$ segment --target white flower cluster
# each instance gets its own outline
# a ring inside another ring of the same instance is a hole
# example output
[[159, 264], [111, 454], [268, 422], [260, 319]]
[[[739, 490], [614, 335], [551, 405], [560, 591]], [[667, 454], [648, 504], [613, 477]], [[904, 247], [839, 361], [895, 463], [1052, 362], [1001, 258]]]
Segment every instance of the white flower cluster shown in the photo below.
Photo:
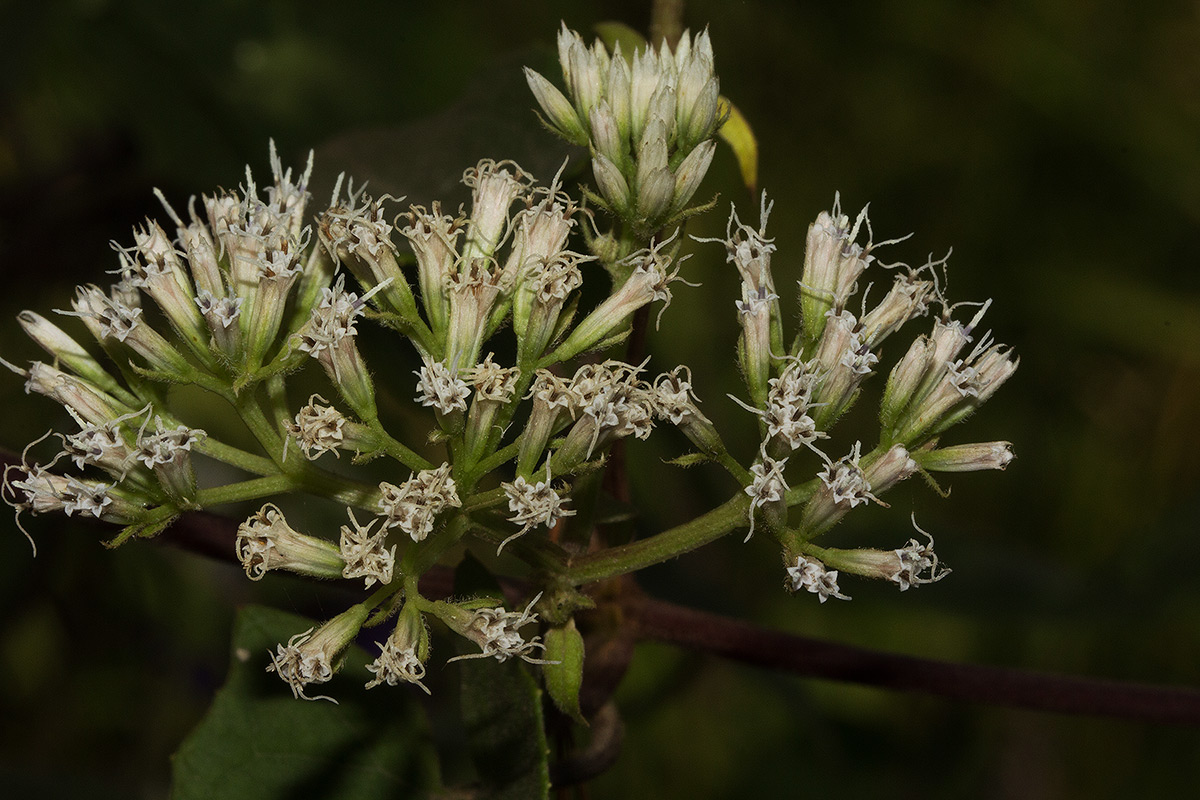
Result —
[[398, 486], [385, 482], [380, 483], [379, 488], [382, 496], [379, 502], [380, 513], [386, 518], [385, 523], [386, 528], [398, 527], [410, 536], [414, 542], [420, 542], [433, 530], [435, 517], [448, 507], [461, 507], [461, 502], [456, 491], [456, 484], [451, 476], [451, 465], [447, 463], [435, 469], [420, 471]]
[[550, 471], [550, 462], [548, 459], [546, 480], [531, 484], [523, 476], [519, 476], [512, 482], [500, 482], [508, 499], [509, 510], [514, 514], [508, 518], [511, 523], [521, 526], [521, 530], [505, 539], [496, 550], [498, 554], [508, 542], [523, 535], [536, 525], [545, 525], [548, 529], [553, 528], [561, 518], [575, 515], [575, 511], [564, 507], [564, 501], [553, 487]]
[[272, 663], [267, 667], [267, 672], [276, 672], [291, 688], [294, 698], [310, 700], [323, 699], [337, 702], [328, 696], [309, 697], [305, 692], [306, 685], [325, 683], [332, 679], [334, 672], [333, 657], [337, 654], [330, 652], [327, 646], [313, 646], [313, 628], [291, 637], [286, 645], [280, 644], [274, 654], [270, 654]]
[[397, 546], [393, 545], [389, 551], [386, 546], [388, 533], [388, 527], [381, 525], [378, 531], [372, 531], [373, 526], [381, 520], [376, 519], [364, 526], [359, 523], [352, 511], [347, 509], [351, 525], [340, 527], [340, 555], [346, 563], [341, 576], [348, 579], [361, 577], [365, 578], [365, 587], [369, 588], [377, 582], [385, 585], [390, 583], [392, 579]]
[[921, 544], [915, 539], [910, 539], [906, 546], [893, 551], [898, 562], [895, 571], [888, 579], [897, 584], [902, 592], [913, 586], [937, 582], [950, 573], [950, 569], [940, 564], [938, 557], [934, 551], [933, 537], [921, 530], [928, 540], [927, 544]]
[[493, 354], [489, 353], [483, 361], [464, 373], [464, 377], [468, 379], [474, 388], [477, 399], [502, 404], [508, 403], [512, 399], [520, 373], [519, 368], [513, 367], [509, 368], [503, 367], [493, 361]]
[[795, 564], [786, 570], [791, 583], [791, 588], [793, 592], [805, 590], [818, 595], [820, 602], [824, 603], [830, 597], [849, 601], [851, 598], [841, 593], [837, 583], [838, 571], [834, 570], [828, 570], [820, 560], [802, 555], [797, 558]]
[[828, 463], [825, 469], [818, 473], [819, 478], [828, 490], [835, 506], [845, 504], [852, 508], [869, 501], [878, 499], [871, 493], [872, 487], [860, 465], [861, 451], [861, 442], [856, 442], [850, 453], [834, 462]]
[[138, 433], [135, 457], [149, 467], [165, 466], [176, 463], [190, 451], [192, 444], [206, 437], [205, 431], [190, 428], [182, 424], [170, 429], [164, 425], [161, 417], [156, 416], [154, 420], [155, 428], [152, 433], [146, 433], [145, 427]]
[[414, 684], [422, 689], [427, 695], [431, 692], [422, 682], [427, 671], [419, 657], [413, 644], [399, 644], [390, 636], [381, 647], [381, 654], [366, 668], [376, 677], [366, 684], [366, 688], [373, 688], [383, 683], [393, 687], [403, 682]]
[[442, 414], [449, 414], [456, 410], [465, 411], [467, 407], [467, 399], [470, 394], [470, 386], [453, 372], [443, 363], [427, 359], [421, 369], [414, 373], [418, 376], [416, 400], [423, 406], [432, 407]]
[[751, 467], [752, 481], [743, 491], [752, 498], [749, 510], [749, 530], [746, 538], [747, 542], [753, 535], [755, 527], [755, 515], [757, 510], [765, 505], [783, 503], [788, 487], [783, 473], [789, 458], [773, 459], [763, 451], [760, 456], [760, 460]]
[[537, 635], [526, 641], [519, 632], [521, 628], [537, 621], [537, 614], [531, 612], [532, 608], [541, 597], [539, 592], [521, 612], [510, 612], [501, 607], [476, 609], [456, 631], [477, 644], [482, 650], [478, 653], [458, 656], [448, 661], [478, 658], [493, 657], [502, 662], [512, 657], [518, 657], [530, 663], [541, 664], [552, 663], [532, 657], [531, 652], [546, 648]]
[[[39, 465], [6, 466], [2, 485], [5, 501], [19, 511], [28, 510], [35, 514], [61, 510], [68, 516], [79, 514], [101, 518], [114, 500], [109, 493], [111, 485], [53, 473]], [[16, 479], [11, 476], [19, 472], [25, 473], [23, 478]], [[16, 494], [18, 490], [23, 496]]]
[[291, 441], [295, 441], [307, 459], [314, 460], [324, 453], [332, 451], [340, 457], [337, 451], [344, 441], [344, 431], [347, 421], [343, 414], [331, 405], [324, 405], [325, 399], [316, 393], [309, 397], [308, 402], [286, 426]]

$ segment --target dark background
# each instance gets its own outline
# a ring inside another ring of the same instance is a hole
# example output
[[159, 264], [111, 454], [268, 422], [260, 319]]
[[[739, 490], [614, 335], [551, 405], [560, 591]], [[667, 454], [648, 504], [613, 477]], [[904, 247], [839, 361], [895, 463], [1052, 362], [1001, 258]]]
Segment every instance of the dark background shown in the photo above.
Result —
[[[1020, 371], [979, 416], [949, 435], [950, 443], [1011, 439], [1019, 457], [1006, 473], [959, 476], [947, 501], [914, 481], [830, 534], [831, 545], [901, 546], [914, 509], [955, 574], [915, 593], [846, 578], [850, 604], [784, 594], [777, 554], [765, 535], [744, 546], [736, 536], [642, 575], [651, 593], [797, 632], [908, 654], [1134, 681], [1195, 684], [1200, 676], [1200, 541], [1197, 536], [1200, 375], [1200, 7], [1194, 2], [1067, 2], [958, 3], [933, 0], [836, 5], [832, 3], [688, 2], [686, 23], [710, 28], [722, 87], [759, 134], [761, 183], [775, 199], [776, 282], [798, 278], [806, 224], [840, 192], [848, 210], [870, 201], [878, 239], [916, 232], [887, 258], [918, 262], [952, 248], [950, 291], [954, 299], [996, 298], [987, 323], [1022, 355]], [[542, 181], [553, 171], [518, 70], [526, 62], [550, 70], [558, 19], [590, 37], [592, 24], [614, 18], [646, 30], [648, 2], [462, 2], [443, 12], [431, 3], [156, 2], [5, 2], [0, 117], [0, 355], [20, 363], [37, 355], [11, 317], [22, 308], [65, 307], [73, 287], [117, 266], [108, 244], [157, 208], [151, 186], [182, 206], [189, 194], [238, 184], [246, 162], [265, 175], [268, 136], [293, 165], [316, 146], [318, 187], [344, 169], [421, 203], [445, 192], [429, 175], [454, 177], [481, 156], [528, 155]], [[620, 697], [629, 730], [622, 760], [594, 785], [594, 797], [872, 796], [1036, 798], [1166, 796], [1193, 785], [1200, 742], [1193, 730], [970, 706], [779, 675], [650, 644], [641, 648]], [[40, 544], [37, 560], [10, 522], [0, 519], [0, 780], [18, 796], [159, 797], [166, 791], [170, 754], [202, 714], [224, 672], [232, 608], [258, 598], [312, 612], [312, 590], [288, 581], [252, 587], [235, 568], [147, 543], [104, 552], [106, 530], [48, 517], [27, 522]], [[754, 427], [724, 394], [739, 389], [733, 363], [735, 277], [715, 245], [696, 245], [687, 272], [703, 289], [680, 288], [651, 347], [658, 369], [690, 363], [705, 408], [749, 460]], [[664, 467], [680, 442], [664, 434], [630, 453], [646, 532], [689, 518], [732, 489], [714, 473]], [[62, 416], [49, 401], [24, 396], [19, 378], [0, 378], [0, 444], [14, 452]], [[729, 149], [719, 149], [709, 182], [723, 202], [690, 232], [712, 235], [722, 230], [729, 199], [754, 216]], [[867, 396], [833, 451], [868, 437], [876, 396]]]

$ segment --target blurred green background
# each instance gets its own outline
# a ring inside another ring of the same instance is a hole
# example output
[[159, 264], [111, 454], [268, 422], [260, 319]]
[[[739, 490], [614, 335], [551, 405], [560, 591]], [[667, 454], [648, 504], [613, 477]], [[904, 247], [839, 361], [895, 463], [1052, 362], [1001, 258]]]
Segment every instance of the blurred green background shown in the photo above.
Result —
[[[1135, 681], [1200, 683], [1200, 466], [1200, 260], [1200, 7], [1194, 2], [1121, 3], [1116, 0], [962, 3], [931, 0], [836, 4], [691, 0], [685, 19], [694, 30], [709, 24], [723, 89], [759, 134], [761, 184], [775, 199], [776, 281], [798, 278], [806, 225], [839, 191], [849, 211], [869, 201], [878, 239], [916, 232], [884, 257], [918, 262], [951, 249], [950, 296], [996, 300], [987, 323], [1022, 355], [1021, 369], [980, 415], [949, 434], [948, 443], [1011, 439], [1019, 457], [1006, 473], [960, 476], [945, 502], [915, 480], [829, 534], [832, 545], [902, 546], [913, 510], [955, 574], [916, 593], [845, 579], [850, 604], [784, 594], [777, 554], [765, 535], [744, 546], [736, 536], [642, 575], [651, 594], [798, 632], [908, 654]], [[268, 136], [293, 165], [316, 146], [318, 188], [343, 169], [420, 203], [446, 195], [462, 169], [483, 155], [528, 157], [536, 177], [549, 179], [557, 150], [535, 124], [518, 67], [526, 63], [550, 70], [558, 19], [589, 36], [595, 23], [613, 18], [646, 30], [648, 2], [289, 3], [285, 2], [3, 2], [0, 100], [0, 355], [19, 363], [38, 356], [11, 317], [22, 308], [64, 307], [73, 287], [117, 266], [108, 244], [148, 214], [160, 215], [151, 186], [181, 205], [190, 194], [239, 183], [245, 162], [265, 173]], [[643, 645], [619, 697], [629, 730], [618, 766], [592, 785], [592, 797], [862, 796], [1028, 798], [1168, 797], [1194, 786], [1200, 741], [1194, 730], [995, 709], [782, 676], [658, 645]], [[250, 585], [237, 569], [149, 543], [104, 552], [104, 530], [49, 517], [26, 522], [40, 543], [37, 560], [8, 518], [0, 518], [0, 782], [16, 797], [156, 798], [166, 793], [170, 754], [203, 713], [225, 671], [232, 609], [255, 599], [316, 615], [323, 598], [299, 581]], [[724, 396], [739, 389], [733, 363], [735, 278], [716, 245], [695, 245], [687, 276], [705, 287], [679, 290], [651, 347], [658, 370], [688, 362], [707, 410], [748, 460], [755, 447], [752, 420]], [[662, 433], [630, 453], [646, 532], [696, 515], [732, 488], [716, 473], [663, 466], [682, 444]], [[0, 445], [15, 451], [61, 416], [49, 401], [24, 396], [19, 378], [0, 376]], [[709, 174], [722, 205], [689, 232], [720, 233], [730, 199], [750, 218], [756, 206], [723, 147]], [[875, 400], [867, 396], [831, 452], [869, 434]]]

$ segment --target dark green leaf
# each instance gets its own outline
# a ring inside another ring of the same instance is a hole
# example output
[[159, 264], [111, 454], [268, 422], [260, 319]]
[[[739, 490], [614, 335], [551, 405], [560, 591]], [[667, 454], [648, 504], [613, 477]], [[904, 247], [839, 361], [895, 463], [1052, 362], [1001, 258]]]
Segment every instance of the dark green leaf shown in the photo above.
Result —
[[462, 713], [473, 761], [490, 800], [535, 800], [549, 796], [548, 748], [543, 723], [541, 692], [520, 661], [514, 659], [502, 663], [489, 658], [462, 661]]
[[[423, 797], [439, 786], [438, 769], [419, 706], [401, 690], [385, 687], [374, 690], [367, 703], [361, 683], [337, 676], [325, 693], [337, 696], [339, 703], [295, 700], [282, 680], [265, 672], [268, 650], [314, 624], [303, 617], [264, 607], [247, 607], [239, 613], [235, 626], [230, 672], [207, 715], [174, 755], [172, 800], [267, 800], [309, 797], [340, 800]], [[354, 648], [342, 672], [367, 680], [365, 652]]]
[[504, 605], [504, 596], [502, 588], [494, 575], [473, 553], [467, 551], [459, 564], [455, 567], [453, 588], [455, 596], [474, 598], [495, 598], [495, 605]]

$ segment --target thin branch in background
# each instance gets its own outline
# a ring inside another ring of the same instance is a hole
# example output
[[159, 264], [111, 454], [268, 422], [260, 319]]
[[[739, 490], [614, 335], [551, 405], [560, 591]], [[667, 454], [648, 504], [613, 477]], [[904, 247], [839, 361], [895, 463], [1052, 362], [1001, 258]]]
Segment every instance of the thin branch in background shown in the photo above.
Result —
[[649, 30], [651, 43], [656, 44], [665, 40], [670, 48], [674, 49], [680, 40], [684, 30], [683, 22], [684, 6], [684, 0], [653, 0]]
[[636, 621], [641, 637], [716, 654], [741, 662], [801, 675], [991, 705], [1068, 714], [1114, 717], [1163, 724], [1200, 725], [1200, 691], [1186, 688], [1080, 678], [1016, 669], [957, 663], [880, 652], [864, 648], [768, 630], [733, 619], [648, 598], [636, 608]]
[[[858, 684], [981, 704], [1067, 714], [1113, 717], [1162, 724], [1200, 725], [1200, 691], [1188, 688], [1082, 678], [1008, 668], [948, 662], [889, 653], [765, 629], [738, 620], [631, 593], [622, 593], [622, 608], [641, 639], [664, 642], [758, 666], [803, 676]], [[214, 514], [196, 513], [184, 515], [168, 532], [164, 540], [184, 549], [232, 562], [237, 523]], [[422, 578], [421, 591], [432, 597], [452, 594], [452, 571], [437, 567]], [[521, 585], [506, 580], [505, 593], [515, 602], [522, 596]]]
[[[750, 664], [813, 678], [833, 680], [981, 704], [1067, 714], [1121, 718], [1159, 724], [1200, 725], [1200, 691], [1189, 688], [1081, 678], [1016, 669], [957, 663], [888, 653], [765, 629], [742, 621], [642, 596], [623, 593], [622, 608], [641, 639], [668, 643]], [[237, 522], [212, 513], [194, 512], [182, 515], [159, 541], [190, 552], [233, 563]], [[449, 597], [452, 593], [452, 570], [436, 567], [422, 578], [421, 591], [431, 597]], [[514, 602], [522, 596], [521, 586], [514, 581], [504, 581], [505, 592]], [[14, 455], [0, 452], [0, 463], [20, 463]]]

